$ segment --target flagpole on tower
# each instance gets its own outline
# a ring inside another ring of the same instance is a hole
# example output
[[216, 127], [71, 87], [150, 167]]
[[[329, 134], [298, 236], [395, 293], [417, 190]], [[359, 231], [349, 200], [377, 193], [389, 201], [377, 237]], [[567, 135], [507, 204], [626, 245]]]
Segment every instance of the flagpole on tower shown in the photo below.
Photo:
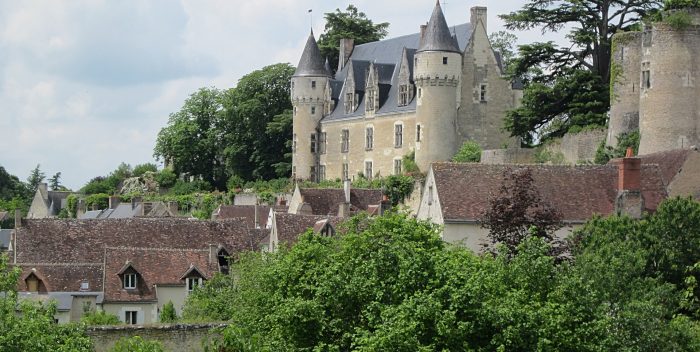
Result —
[[310, 9], [308, 11], [309, 16], [310, 24], [311, 29], [313, 29], [313, 16], [312, 11], [314, 10]]

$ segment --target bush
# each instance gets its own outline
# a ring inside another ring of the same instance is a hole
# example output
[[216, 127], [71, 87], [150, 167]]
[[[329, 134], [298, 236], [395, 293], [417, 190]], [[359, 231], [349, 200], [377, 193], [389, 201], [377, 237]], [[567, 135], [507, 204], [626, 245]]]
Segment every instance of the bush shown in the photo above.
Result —
[[227, 184], [227, 188], [229, 192], [233, 192], [237, 189], [241, 189], [244, 185], [245, 184], [245, 180], [241, 177], [237, 175], [233, 175], [228, 179]]
[[672, 12], [665, 15], [662, 21], [667, 24], [676, 30], [683, 30], [687, 28], [692, 25], [692, 17], [688, 12], [684, 11], [675, 11], [677, 12]]
[[665, 3], [665, 9], [668, 10], [677, 9], [700, 8], [700, 0], [666, 0]]
[[196, 180], [189, 182], [181, 180], [177, 180], [174, 185], [170, 190], [169, 193], [173, 195], [186, 195], [201, 192], [208, 192], [212, 189], [211, 185], [207, 182], [203, 180]]
[[165, 352], [162, 342], [146, 340], [139, 336], [132, 336], [134, 337], [127, 338], [125, 337], [117, 341], [116, 345], [109, 351], [114, 352]]
[[167, 168], [162, 170], [156, 174], [155, 179], [158, 183], [160, 187], [167, 188], [174, 186], [177, 180], [177, 175], [170, 169]]
[[412, 177], [404, 175], [393, 175], [385, 178], [384, 180], [385, 184], [384, 185], [385, 193], [389, 198], [392, 204], [392, 206], [396, 206], [400, 203], [404, 201], [413, 191], [414, 184], [414, 180]]
[[85, 204], [87, 209], [95, 208], [98, 209], [104, 209], [108, 208], [109, 204], [109, 199], [110, 195], [102, 193], [103, 194], [94, 194], [90, 195], [85, 198]]
[[617, 136], [617, 144], [615, 148], [606, 145], [606, 141], [602, 141], [597, 150], [594, 161], [597, 164], [606, 164], [611, 159], [625, 157], [628, 148], [632, 148], [634, 156], [638, 154], [640, 139], [640, 135], [638, 131], [628, 133], [622, 133]]
[[161, 323], [172, 323], [176, 322], [178, 318], [173, 304], [172, 301], [168, 301], [163, 307], [160, 313], [160, 317], [159, 318]]
[[411, 151], [411, 152], [403, 156], [402, 160], [402, 164], [404, 173], [409, 174], [416, 174], [420, 173], [420, 170], [415, 161], [415, 151]]
[[81, 322], [87, 325], [118, 325], [122, 323], [117, 316], [113, 314], [108, 313], [102, 310], [98, 311], [93, 310], [89, 311], [81, 318]]
[[462, 163], [471, 162], [480, 162], [481, 154], [482, 150], [479, 144], [473, 141], [467, 141], [461, 146], [460, 150], [456, 153], [452, 159], [453, 162], [458, 162]]
[[151, 163], [144, 163], [146, 164], [141, 164], [137, 165], [133, 168], [132, 175], [132, 177], [139, 177], [146, 173], [147, 172], [152, 172], [156, 173], [158, 172], [157, 167], [155, 164]]

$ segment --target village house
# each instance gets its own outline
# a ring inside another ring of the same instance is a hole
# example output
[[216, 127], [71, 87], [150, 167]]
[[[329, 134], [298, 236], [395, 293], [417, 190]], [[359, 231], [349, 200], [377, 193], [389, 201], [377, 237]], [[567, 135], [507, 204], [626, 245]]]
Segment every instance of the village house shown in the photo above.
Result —
[[566, 237], [574, 229], [581, 226], [595, 215], [625, 214], [639, 218], [644, 212], [654, 212], [659, 203], [669, 196], [662, 176], [662, 168], [655, 164], [643, 164], [639, 158], [617, 159], [613, 164], [598, 166], [490, 165], [472, 163], [433, 163], [426, 178], [421, 201], [416, 213], [418, 219], [427, 220], [445, 226], [441, 237], [447, 242], [463, 245], [477, 252], [481, 250], [487, 241], [488, 230], [481, 227], [479, 221], [489, 206], [490, 200], [497, 195], [506, 178], [505, 171], [527, 168], [531, 170], [534, 183], [543, 201], [560, 212], [564, 226], [555, 235], [560, 238]]
[[67, 204], [67, 197], [74, 193], [63, 191], [49, 191], [47, 183], [40, 183], [38, 186], [28, 212], [27, 218], [32, 219], [53, 218], [57, 217], [62, 209], [66, 208]]
[[122, 203], [120, 196], [110, 196], [108, 203], [108, 207], [105, 209], [86, 210], [84, 200], [78, 200], [77, 219], [118, 219], [140, 217], [175, 217], [179, 216], [178, 206], [177, 202], [169, 202], [167, 203], [160, 201], [143, 202], [141, 197], [133, 197], [131, 202]]
[[215, 221], [204, 221], [180, 218], [131, 218], [125, 219], [81, 220], [29, 219], [17, 221], [11, 256], [13, 265], [22, 269], [18, 288], [23, 297], [42, 300], [54, 299], [60, 304], [57, 320], [61, 322], [76, 321], [82, 316], [84, 307], [93, 307], [117, 315], [121, 321], [131, 324], [141, 324], [158, 322], [160, 309], [171, 300], [180, 315], [187, 294], [197, 285], [201, 285], [217, 272], [228, 273], [230, 258], [243, 251], [259, 250], [261, 241], [267, 236], [268, 230], [249, 230], [244, 222], [239, 220]]

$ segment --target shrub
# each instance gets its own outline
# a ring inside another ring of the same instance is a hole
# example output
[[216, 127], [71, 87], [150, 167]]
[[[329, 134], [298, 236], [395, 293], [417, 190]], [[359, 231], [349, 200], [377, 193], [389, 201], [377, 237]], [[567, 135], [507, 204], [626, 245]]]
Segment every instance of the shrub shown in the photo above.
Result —
[[133, 168], [132, 175], [132, 177], [139, 177], [143, 175], [147, 172], [152, 172], [156, 173], [158, 172], [157, 167], [155, 164], [151, 163], [144, 163], [146, 164], [141, 164], [137, 165]]
[[404, 173], [409, 174], [415, 174], [420, 173], [420, 170], [415, 161], [415, 151], [411, 151], [410, 153], [403, 156], [402, 161], [403, 169]]
[[692, 17], [688, 12], [684, 11], [675, 11], [668, 14], [664, 16], [663, 21], [674, 29], [677, 30], [683, 30], [687, 28], [692, 25]]
[[203, 180], [196, 180], [189, 182], [181, 180], [177, 180], [170, 190], [169, 193], [173, 195], [186, 195], [195, 193], [200, 192], [206, 192], [211, 191], [212, 187], [209, 183]]
[[700, 8], [700, 0], [666, 0], [665, 3], [665, 10], [679, 9], [696, 8]]
[[162, 170], [156, 174], [155, 179], [158, 183], [160, 187], [169, 188], [175, 185], [175, 184], [177, 180], [177, 175], [171, 170], [166, 168]]
[[134, 337], [120, 339], [111, 350], [111, 352], [165, 352], [163, 345], [157, 341], [146, 340], [139, 336], [132, 336]]
[[453, 162], [458, 162], [462, 163], [471, 162], [480, 162], [481, 154], [482, 150], [479, 144], [473, 141], [467, 141], [461, 146], [460, 150], [456, 153], [452, 159]]
[[160, 322], [163, 323], [172, 323], [176, 322], [178, 318], [173, 304], [172, 301], [168, 301], [163, 307], [160, 313]]
[[86, 313], [81, 319], [81, 322], [88, 325], [117, 325], [122, 323], [117, 316], [113, 314], [108, 313], [102, 310], [98, 311], [92, 310]]

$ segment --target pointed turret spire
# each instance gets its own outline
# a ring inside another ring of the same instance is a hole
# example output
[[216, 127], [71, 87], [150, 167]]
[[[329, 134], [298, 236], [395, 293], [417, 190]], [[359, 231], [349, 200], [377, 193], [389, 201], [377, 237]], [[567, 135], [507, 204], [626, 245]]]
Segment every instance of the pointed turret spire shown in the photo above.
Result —
[[427, 26], [424, 37], [417, 52], [430, 51], [461, 52], [453, 39], [438, 0]]
[[325, 67], [323, 59], [313, 33], [312, 29], [309, 36], [304, 50], [296, 70], [294, 76], [329, 76], [329, 74]]

